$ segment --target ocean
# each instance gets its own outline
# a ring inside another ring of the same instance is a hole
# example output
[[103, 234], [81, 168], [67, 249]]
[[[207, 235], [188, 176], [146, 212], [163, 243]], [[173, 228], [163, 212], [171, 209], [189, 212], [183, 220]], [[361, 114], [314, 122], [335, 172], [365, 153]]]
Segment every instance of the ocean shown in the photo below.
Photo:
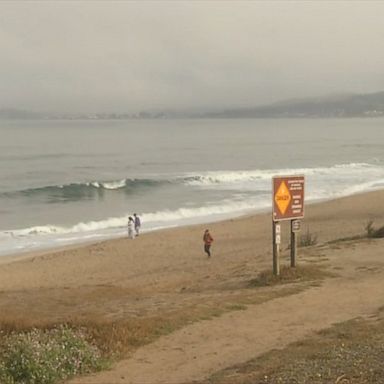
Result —
[[183, 225], [209, 222], [259, 211], [270, 210], [272, 203], [271, 178], [276, 175], [304, 175], [306, 180], [305, 201], [310, 202], [339, 197], [376, 189], [384, 188], [384, 119], [368, 119], [265, 119], [117, 120], [0, 120], [0, 255], [4, 255], [126, 235], [127, 217], [135, 212], [142, 218], [142, 232]]

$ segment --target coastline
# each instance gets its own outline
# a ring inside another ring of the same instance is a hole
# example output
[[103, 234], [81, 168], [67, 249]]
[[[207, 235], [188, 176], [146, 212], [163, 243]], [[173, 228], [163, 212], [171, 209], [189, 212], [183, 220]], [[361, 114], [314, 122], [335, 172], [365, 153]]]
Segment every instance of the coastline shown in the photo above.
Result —
[[[329, 200], [320, 200], [309, 203], [305, 205], [305, 216], [302, 220], [302, 232], [307, 230], [327, 238], [331, 236], [328, 230], [322, 228], [321, 223], [328, 220], [321, 213], [324, 207], [325, 211], [329, 212], [327, 216], [331, 215], [331, 211], [336, 212], [341, 209], [343, 213], [343, 217], [335, 217], [334, 224], [330, 218], [327, 226], [334, 228], [330, 233], [340, 233], [340, 235], [345, 237], [349, 235], [351, 231], [360, 229], [360, 233], [364, 231], [364, 225], [369, 220], [378, 220], [384, 216], [384, 209], [380, 209], [384, 202], [384, 189], [382, 189], [345, 196]], [[114, 237], [98, 240], [86, 240], [59, 246], [49, 246], [19, 253], [16, 252], [0, 256], [0, 265], [26, 259], [48, 255], [53, 253], [80, 250], [98, 244], [108, 244], [125, 238], [125, 236], [112, 236]], [[169, 232], [175, 230], [188, 231], [188, 228], [201, 228], [207, 226], [214, 227], [223, 225], [225, 226], [235, 221], [254, 220], [258, 221], [262, 217], [262, 221], [266, 221], [268, 215], [271, 216], [270, 209], [265, 208], [253, 212], [237, 215], [227, 218], [218, 218], [212, 221], [203, 222], [194, 224], [188, 224], [180, 226], [173, 226], [147, 231], [143, 231], [142, 236], [157, 237], [157, 233]], [[346, 209], [351, 209], [350, 216], [355, 222], [347, 222], [347, 219], [343, 219]], [[361, 220], [360, 226], [355, 221], [360, 221], [352, 216], [359, 214], [367, 216]], [[336, 221], [342, 221], [342, 224], [336, 224]], [[355, 215], [352, 211], [356, 211]]]
[[[194, 224], [159, 229], [142, 233], [140, 238], [129, 244], [121, 244], [127, 240], [125, 236], [97, 241], [92, 240], [55, 247], [35, 250], [18, 253], [7, 254], [0, 257], [0, 265], [31, 259], [51, 257], [58, 254], [72, 254], [88, 252], [92, 248], [97, 247], [116, 248], [124, 248], [129, 245], [138, 246], [140, 241], [145, 238], [145, 246], [150, 242], [156, 242], [159, 238], [166, 237], [173, 240], [176, 235], [185, 238], [185, 233], [191, 233], [193, 237], [199, 238], [198, 232], [209, 225], [213, 232], [225, 233], [232, 231], [228, 228], [234, 225], [234, 235], [239, 229], [241, 233], [252, 225], [257, 229], [255, 239], [270, 238], [271, 234], [270, 226], [271, 214], [268, 210], [264, 209], [255, 212], [229, 218]], [[384, 189], [355, 194], [330, 200], [307, 203], [305, 207], [305, 216], [302, 220], [302, 232], [309, 231], [316, 234], [321, 242], [329, 241], [333, 239], [364, 232], [364, 226], [369, 220], [378, 221], [384, 217]], [[287, 236], [284, 237], [283, 243], [288, 241]], [[283, 223], [283, 231], [287, 232]]]

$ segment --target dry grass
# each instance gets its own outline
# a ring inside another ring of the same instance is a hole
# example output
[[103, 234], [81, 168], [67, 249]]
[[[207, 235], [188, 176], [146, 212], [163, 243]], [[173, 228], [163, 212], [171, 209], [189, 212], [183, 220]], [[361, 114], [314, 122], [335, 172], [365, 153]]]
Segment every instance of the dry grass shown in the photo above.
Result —
[[0, 315], [0, 338], [12, 332], [27, 332], [34, 328], [41, 329], [50, 329], [65, 324], [74, 329], [85, 329], [88, 337], [102, 352], [106, 358], [118, 359], [128, 355], [138, 347], [149, 343], [161, 336], [171, 333], [180, 328], [197, 321], [210, 319], [221, 315], [226, 312], [246, 309], [249, 304], [260, 303], [278, 297], [295, 293], [301, 289], [296, 288], [260, 294], [256, 296], [251, 292], [233, 297], [222, 297], [220, 302], [202, 303], [198, 305], [193, 305], [175, 310], [165, 311], [154, 316], [135, 317], [111, 321], [91, 316], [85, 318], [77, 319], [73, 318], [59, 322], [51, 322], [45, 318], [39, 319], [11, 319]]
[[302, 282], [320, 280], [331, 276], [331, 274], [320, 267], [311, 265], [305, 265], [292, 268], [287, 266], [283, 266], [280, 270], [280, 275], [278, 276], [274, 275], [271, 270], [263, 271], [259, 274], [257, 278], [251, 280], [250, 285], [257, 287], [271, 286], [281, 284], [295, 283]]
[[318, 241], [317, 236], [318, 235], [310, 232], [308, 228], [307, 231], [305, 233], [301, 233], [299, 236], [298, 243], [298, 247], [306, 247], [316, 245]]
[[[19, 332], [28, 331], [33, 328], [44, 329], [49, 329], [64, 323], [74, 329], [86, 329], [89, 340], [96, 344], [105, 357], [117, 359], [128, 355], [138, 347], [153, 341], [162, 335], [168, 334], [187, 325], [197, 321], [209, 319], [219, 316], [226, 312], [246, 309], [248, 305], [262, 303], [272, 299], [297, 293], [307, 288], [309, 281], [317, 281], [325, 276], [325, 272], [318, 267], [310, 266], [296, 268], [282, 268], [282, 275], [277, 279], [269, 272], [262, 272], [258, 278], [245, 285], [235, 292], [221, 292], [219, 296], [214, 290], [211, 294], [206, 292], [199, 302], [186, 303], [178, 308], [165, 307], [149, 314], [137, 316], [131, 316], [127, 315], [119, 319], [109, 320], [104, 317], [90, 313], [77, 318], [72, 315], [61, 314], [57, 319], [46, 315], [49, 311], [49, 307], [40, 309], [40, 311], [32, 312], [30, 316], [26, 316], [25, 309], [19, 313], [8, 314], [0, 313], [0, 337], [15, 331]], [[273, 289], [258, 289], [269, 285], [274, 285]], [[289, 282], [298, 284], [285, 285]], [[255, 296], [255, 289], [259, 290]]]
[[78, 329], [85, 329], [89, 339], [93, 341], [102, 352], [104, 356], [117, 358], [128, 353], [137, 347], [149, 343], [161, 335], [169, 333], [186, 323], [186, 320], [181, 317], [163, 317], [159, 316], [150, 318], [134, 318], [117, 321], [108, 321], [90, 317], [87, 319], [74, 319], [63, 322], [59, 324], [47, 321], [43, 319], [31, 321], [23, 320], [19, 321], [15, 320], [0, 320], [0, 344], [1, 342], [1, 337], [14, 332], [27, 332], [34, 328], [41, 329], [51, 329], [56, 327], [61, 324], [65, 324], [71, 328]]
[[365, 233], [355, 235], [341, 238], [337, 239], [327, 242], [329, 244], [337, 244], [337, 243], [353, 241], [367, 239], [372, 239], [383, 238], [384, 236], [384, 226], [377, 228], [374, 227], [374, 222], [370, 219], [364, 226]]
[[299, 384], [376, 384], [384, 382], [384, 367], [383, 363], [384, 355], [384, 319], [376, 320], [368, 320], [356, 319], [335, 326], [327, 330], [320, 332], [312, 338], [292, 344], [283, 350], [274, 350], [245, 364], [235, 366], [220, 372], [208, 379], [197, 384]]
[[[43, 289], [32, 291], [20, 291], [8, 293], [2, 297], [4, 307], [10, 310], [0, 312], [0, 345], [1, 337], [15, 331], [24, 332], [33, 328], [50, 329], [65, 324], [71, 328], [85, 330], [88, 340], [97, 346], [107, 360], [117, 360], [128, 356], [140, 346], [150, 343], [159, 337], [173, 332], [185, 326], [198, 321], [214, 318], [227, 312], [246, 309], [248, 305], [259, 304], [276, 298], [295, 294], [307, 288], [314, 281], [318, 281], [326, 276], [325, 272], [317, 266], [300, 267], [293, 269], [283, 267], [281, 275], [277, 281], [269, 272], [262, 272], [258, 278], [250, 282], [247, 274], [234, 282], [225, 282], [219, 281], [217, 286], [208, 286], [196, 291], [183, 290], [167, 295], [167, 305], [149, 306], [151, 299], [144, 297], [144, 304], [134, 308], [135, 303], [141, 303], [140, 297], [120, 288], [107, 286], [70, 288], [53, 290]], [[160, 301], [152, 298], [152, 302]], [[11, 302], [19, 305], [11, 306]]]

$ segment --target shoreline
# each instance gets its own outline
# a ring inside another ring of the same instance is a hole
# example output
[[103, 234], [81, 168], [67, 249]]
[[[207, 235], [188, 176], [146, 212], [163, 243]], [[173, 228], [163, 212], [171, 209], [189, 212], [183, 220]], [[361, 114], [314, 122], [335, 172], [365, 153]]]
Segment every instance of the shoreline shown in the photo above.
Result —
[[[107, 235], [99, 240], [86, 240], [67, 244], [60, 246], [49, 246], [26, 251], [0, 255], [0, 265], [48, 255], [68, 251], [74, 251], [100, 244], [109, 243], [126, 239], [126, 236], [117, 235], [115, 236]], [[214, 226], [240, 220], [252, 220], [253, 218], [269, 216], [272, 221], [271, 207], [224, 218], [219, 218], [212, 220], [194, 223], [190, 223], [183, 225], [174, 225], [167, 227], [158, 228], [142, 231], [141, 237], [153, 234], [186, 229], [209, 226]], [[305, 205], [304, 212], [316, 210], [323, 205], [336, 205], [340, 202], [367, 200], [371, 202], [370, 196], [383, 195], [384, 201], [384, 189], [363, 192], [331, 199], [322, 199], [314, 201]], [[309, 218], [305, 216], [302, 220], [304, 230], [306, 227], [306, 221]], [[371, 208], [367, 215], [376, 217]]]

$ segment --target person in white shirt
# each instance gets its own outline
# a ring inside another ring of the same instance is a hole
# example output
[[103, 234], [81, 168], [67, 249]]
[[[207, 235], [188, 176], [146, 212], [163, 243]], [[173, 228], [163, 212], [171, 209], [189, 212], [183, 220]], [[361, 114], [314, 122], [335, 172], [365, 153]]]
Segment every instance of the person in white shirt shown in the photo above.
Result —
[[128, 222], [128, 238], [133, 239], [134, 239], [135, 235], [134, 237], [134, 221], [132, 217], [130, 216], [129, 215]]

